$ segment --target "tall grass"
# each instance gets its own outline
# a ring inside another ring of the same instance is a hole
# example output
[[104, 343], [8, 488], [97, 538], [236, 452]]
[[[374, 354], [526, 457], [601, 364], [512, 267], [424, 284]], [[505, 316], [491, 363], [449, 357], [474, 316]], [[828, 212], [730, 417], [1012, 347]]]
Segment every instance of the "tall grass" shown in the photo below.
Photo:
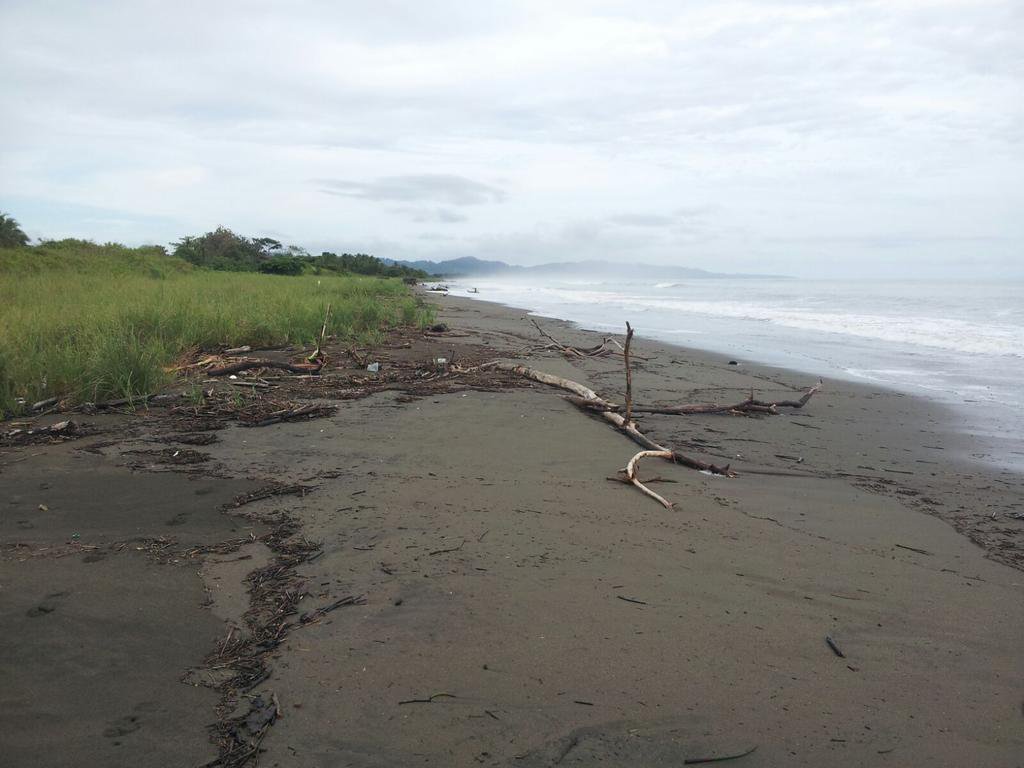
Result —
[[[332, 308], [328, 332], [349, 340], [372, 341], [388, 328], [402, 324], [421, 324], [429, 321], [429, 310], [421, 306], [399, 281], [356, 276], [284, 277], [246, 273], [221, 273], [191, 269], [174, 258], [131, 250], [127, 259], [103, 246], [92, 246], [94, 259], [72, 258], [73, 269], [31, 262], [31, 249], [0, 250], [0, 413], [18, 413], [22, 405], [55, 396], [92, 401], [150, 393], [169, 383], [173, 375], [165, 370], [189, 350], [244, 345], [311, 344], [319, 334], [328, 302]], [[81, 257], [82, 248], [72, 250]]]

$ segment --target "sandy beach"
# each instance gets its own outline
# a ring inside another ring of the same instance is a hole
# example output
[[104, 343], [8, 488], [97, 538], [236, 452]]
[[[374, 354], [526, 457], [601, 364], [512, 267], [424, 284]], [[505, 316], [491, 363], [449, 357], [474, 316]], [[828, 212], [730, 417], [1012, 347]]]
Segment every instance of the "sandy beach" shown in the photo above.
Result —
[[[0, 443], [0, 753], [8, 766], [259, 766], [657, 766], [735, 756], [734, 766], [1024, 766], [1024, 561], [1023, 478], [971, 459], [973, 446], [950, 430], [945, 409], [898, 393], [829, 380], [804, 408], [761, 417], [644, 415], [639, 427], [658, 442], [737, 471], [728, 479], [649, 459], [640, 474], [675, 505], [668, 510], [612, 477], [638, 449], [622, 434], [565, 401], [561, 391], [510, 376], [448, 378], [429, 374], [438, 356], [469, 366], [502, 357], [583, 383], [620, 402], [624, 379], [621, 357], [574, 359], [537, 349], [541, 340], [523, 312], [482, 302], [431, 296], [449, 332], [403, 337], [363, 355], [382, 364], [379, 385], [339, 348], [323, 381], [268, 376], [268, 390], [337, 407], [319, 418], [250, 429], [227, 417], [156, 407], [138, 414], [76, 413], [82, 436], [62, 443]], [[635, 399], [647, 403], [721, 402], [789, 398], [815, 383], [808, 376], [645, 340], [640, 326], [635, 344]], [[567, 344], [592, 345], [601, 337], [550, 319], [543, 327]]]

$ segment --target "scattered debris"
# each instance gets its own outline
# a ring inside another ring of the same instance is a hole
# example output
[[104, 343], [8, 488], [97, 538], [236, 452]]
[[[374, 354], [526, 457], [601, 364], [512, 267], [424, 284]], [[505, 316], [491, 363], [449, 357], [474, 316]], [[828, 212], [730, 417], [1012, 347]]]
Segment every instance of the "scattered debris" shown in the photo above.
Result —
[[283, 485], [275, 483], [261, 488], [252, 492], [238, 496], [229, 505], [230, 508], [237, 508], [250, 503], [275, 496], [294, 494], [302, 496], [313, 489], [315, 487], [296, 484]]
[[263, 418], [253, 421], [242, 421], [243, 425], [249, 427], [263, 427], [286, 421], [305, 420], [322, 417], [334, 414], [337, 410], [336, 406], [323, 404], [312, 404], [299, 407], [279, 410], [269, 414]]
[[450, 548], [436, 550], [428, 553], [429, 556], [432, 556], [440, 554], [453, 552], [461, 550], [467, 541], [464, 539], [458, 546]]
[[325, 360], [321, 357], [316, 362], [298, 363], [291, 363], [267, 359], [245, 359], [237, 362], [205, 369], [205, 375], [212, 377], [226, 376], [254, 369], [278, 369], [293, 373], [315, 374], [320, 372]]
[[[350, 606], [363, 605], [367, 602], [365, 596], [362, 595], [358, 596], [347, 596], [308, 613], [303, 613], [299, 619], [299, 623], [304, 625], [313, 623], [328, 613], [344, 606]], [[306, 559], [307, 563], [311, 558]]]
[[23, 428], [16, 428], [0, 434], [0, 445], [9, 445], [14, 446], [35, 443], [55, 443], [75, 439], [87, 434], [82, 425], [75, 421], [69, 419], [47, 426], [27, 429]]

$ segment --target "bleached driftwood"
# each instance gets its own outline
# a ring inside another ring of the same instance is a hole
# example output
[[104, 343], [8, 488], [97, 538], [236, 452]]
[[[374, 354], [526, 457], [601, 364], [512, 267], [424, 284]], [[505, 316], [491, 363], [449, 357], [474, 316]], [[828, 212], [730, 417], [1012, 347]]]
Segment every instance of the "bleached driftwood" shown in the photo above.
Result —
[[[810, 388], [797, 400], [763, 401], [751, 397], [735, 404], [687, 404], [675, 406], [669, 405], [652, 405], [648, 406], [631, 404], [630, 413], [640, 413], [674, 415], [739, 414], [759, 413], [772, 415], [777, 414], [779, 408], [801, 409], [820, 389], [823, 383], [819, 380], [814, 386]], [[593, 410], [625, 411], [627, 406], [606, 402], [598, 402], [570, 396], [569, 398], [576, 406]]]
[[612, 405], [599, 396], [591, 389], [577, 382], [547, 373], [519, 364], [496, 361], [476, 368], [491, 367], [513, 373], [535, 381], [571, 392], [577, 398], [566, 398], [571, 402], [578, 405], [578, 399], [599, 407], [591, 409], [639, 445], [647, 450], [671, 454], [671, 460], [675, 463], [697, 470], [730, 477], [735, 475], [728, 466], [722, 467], [696, 459], [658, 444], [639, 431], [634, 424], [627, 424], [623, 416], [613, 409]]
[[674, 458], [671, 451], [642, 451], [633, 456], [627, 464], [624, 471], [627, 479], [642, 492], [659, 502], [666, 508], [672, 508], [673, 504], [665, 499], [661, 496], [648, 488], [638, 479], [637, 474], [638, 463], [640, 459], [648, 457], [656, 457], [671, 460]]

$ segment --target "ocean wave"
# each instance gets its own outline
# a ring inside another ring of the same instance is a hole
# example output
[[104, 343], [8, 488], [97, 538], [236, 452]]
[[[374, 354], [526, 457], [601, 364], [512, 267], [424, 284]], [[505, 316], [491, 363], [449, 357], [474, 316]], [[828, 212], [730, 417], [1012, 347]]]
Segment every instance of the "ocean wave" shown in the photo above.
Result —
[[[663, 328], [649, 328], [648, 332], [678, 328], [679, 315], [762, 323], [803, 331], [843, 335], [901, 345], [930, 347], [961, 353], [991, 355], [1022, 358], [1024, 354], [1024, 326], [1003, 322], [982, 322], [961, 318], [919, 314], [875, 313], [824, 309], [825, 301], [809, 297], [802, 307], [786, 303], [760, 303], [745, 301], [690, 300], [673, 297], [654, 297], [632, 293], [541, 287], [522, 297], [525, 304], [543, 296], [546, 311], [559, 315], [558, 304], [613, 308], [623, 314], [664, 314]], [[515, 303], [514, 299], [506, 296], [501, 299]]]

